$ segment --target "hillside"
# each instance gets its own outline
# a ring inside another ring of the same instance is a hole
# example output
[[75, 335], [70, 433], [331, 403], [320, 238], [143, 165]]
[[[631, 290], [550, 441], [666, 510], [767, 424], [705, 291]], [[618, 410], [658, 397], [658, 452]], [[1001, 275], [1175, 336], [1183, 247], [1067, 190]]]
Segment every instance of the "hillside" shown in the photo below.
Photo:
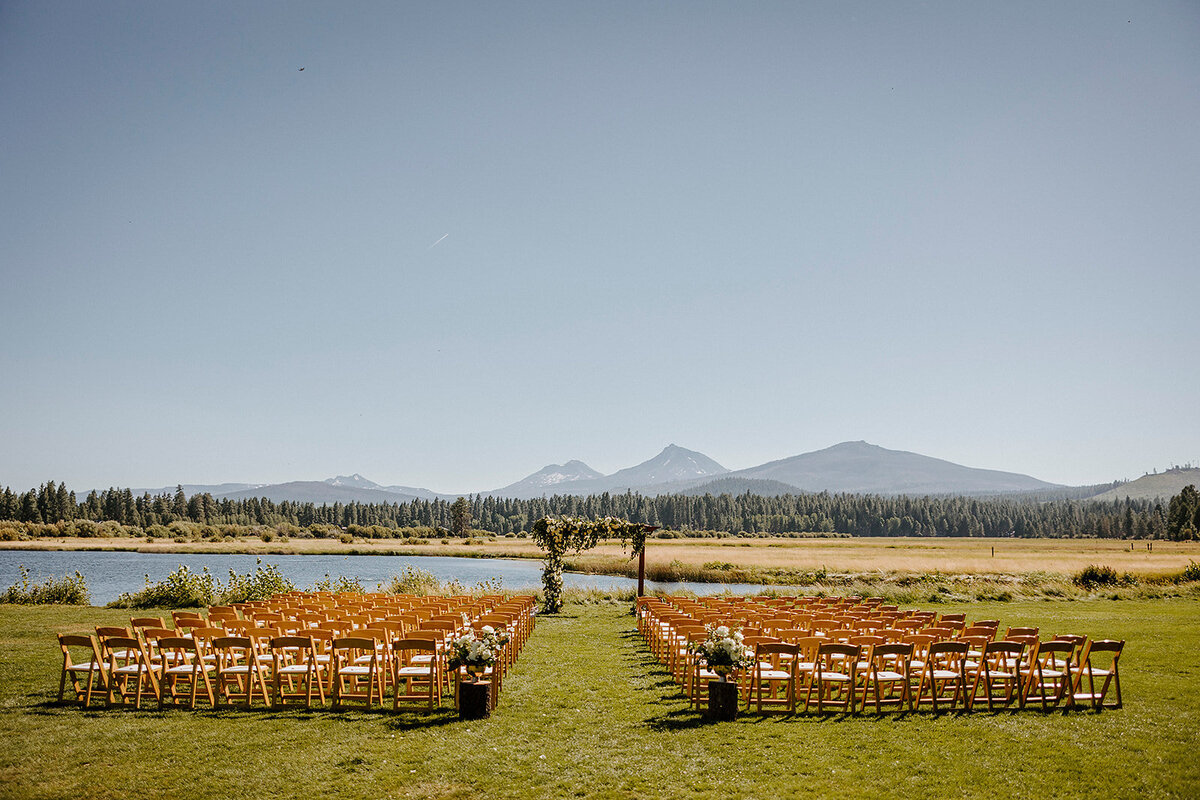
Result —
[[1089, 498], [1100, 501], [1123, 500], [1127, 498], [1138, 500], [1142, 499], [1151, 500], [1159, 499], [1166, 501], [1178, 494], [1185, 486], [1192, 485], [1200, 487], [1200, 468], [1174, 468], [1161, 473], [1149, 474]]
[[317, 504], [347, 503], [352, 502], [381, 504], [406, 503], [419, 498], [413, 495], [403, 494], [382, 490], [343, 485], [335, 485], [322, 481], [294, 481], [285, 483], [268, 485], [214, 496], [232, 499], [267, 498], [275, 502], [289, 501], [294, 502], [311, 502]]
[[756, 467], [730, 473], [728, 477], [774, 480], [808, 491], [823, 491], [868, 494], [908, 495], [997, 493], [1050, 489], [1056, 486], [1027, 475], [968, 467], [911, 452], [890, 450], [862, 441], [841, 443], [825, 449], [772, 462]]

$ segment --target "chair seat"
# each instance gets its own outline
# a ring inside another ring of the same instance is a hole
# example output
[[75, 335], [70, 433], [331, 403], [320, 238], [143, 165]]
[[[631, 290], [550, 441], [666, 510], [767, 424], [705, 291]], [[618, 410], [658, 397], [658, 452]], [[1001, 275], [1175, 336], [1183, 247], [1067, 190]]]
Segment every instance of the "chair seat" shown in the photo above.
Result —
[[427, 667], [411, 666], [401, 667], [396, 673], [401, 676], [429, 676], [433, 674], [433, 670]]
[[338, 675], [368, 675], [373, 671], [369, 666], [353, 665], [343, 667], [338, 670]]
[[134, 675], [151, 671], [148, 666], [140, 664], [131, 664], [129, 665], [119, 666], [113, 670], [113, 674], [124, 675]]
[[878, 681], [896, 681], [905, 680], [905, 676], [903, 674], [891, 671], [881, 670], [874, 674], [874, 679]]
[[791, 673], [783, 670], [763, 669], [759, 673], [759, 678], [763, 680], [786, 680], [791, 678]]
[[99, 672], [103, 670], [103, 665], [93, 662], [89, 662], [85, 664], [76, 664], [66, 667], [66, 670], [70, 672], [81, 672], [85, 673], [90, 672]]
[[[166, 674], [175, 675], [187, 675], [195, 671], [195, 666], [191, 664], [185, 664], [171, 667], [166, 670]], [[210, 672], [214, 670], [216, 666], [203, 662], [200, 666], [200, 671]]]
[[284, 665], [278, 669], [278, 673], [282, 675], [299, 674], [306, 674], [310, 669], [309, 665], [301, 664]]
[[844, 673], [827, 671], [824, 671], [819, 674], [822, 681], [833, 681], [846, 682], [850, 681], [850, 676]]
[[931, 672], [935, 680], [952, 679], [956, 679], [960, 677], [960, 673], [953, 670], [935, 669]]

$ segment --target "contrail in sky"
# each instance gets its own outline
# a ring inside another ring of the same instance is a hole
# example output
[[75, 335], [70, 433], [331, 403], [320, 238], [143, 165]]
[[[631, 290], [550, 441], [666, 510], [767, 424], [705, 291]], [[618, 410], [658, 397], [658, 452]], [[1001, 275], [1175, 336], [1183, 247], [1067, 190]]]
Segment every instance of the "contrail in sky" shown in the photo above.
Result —
[[439, 244], [446, 238], [447, 238], [449, 234], [445, 234], [427, 248], [426, 252], [430, 251]]

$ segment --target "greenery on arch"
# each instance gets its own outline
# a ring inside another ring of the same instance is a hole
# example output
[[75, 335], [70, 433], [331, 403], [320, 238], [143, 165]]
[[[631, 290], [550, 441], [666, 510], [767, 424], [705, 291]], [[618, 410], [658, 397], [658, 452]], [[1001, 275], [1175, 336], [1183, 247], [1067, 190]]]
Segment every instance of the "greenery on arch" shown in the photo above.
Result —
[[590, 520], [568, 516], [558, 517], [547, 516], [535, 521], [532, 530], [532, 539], [546, 554], [543, 575], [544, 598], [543, 612], [556, 613], [561, 610], [563, 587], [562, 574], [564, 556], [570, 552], [580, 552], [594, 548], [602, 539], [621, 539], [622, 545], [630, 548], [632, 558], [644, 550], [646, 536], [655, 527], [612, 517]]

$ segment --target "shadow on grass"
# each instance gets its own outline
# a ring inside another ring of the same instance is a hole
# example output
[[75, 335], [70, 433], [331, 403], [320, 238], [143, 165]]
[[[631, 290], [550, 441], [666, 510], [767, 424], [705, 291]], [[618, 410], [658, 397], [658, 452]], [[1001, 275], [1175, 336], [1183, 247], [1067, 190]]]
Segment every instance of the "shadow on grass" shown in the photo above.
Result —
[[458, 712], [451, 708], [444, 708], [426, 712], [408, 710], [396, 711], [388, 707], [347, 709], [313, 708], [227, 707], [215, 708], [158, 708], [156, 704], [144, 702], [141, 707], [123, 706], [104, 707], [94, 706], [85, 709], [77, 704], [50, 700], [27, 706], [26, 713], [36, 716], [53, 717], [71, 715], [87, 719], [98, 719], [125, 714], [134, 714], [147, 719], [168, 719], [174, 716], [187, 716], [210, 720], [286, 720], [297, 721], [326, 720], [347, 724], [357, 724], [365, 720], [378, 720], [384, 722], [386, 728], [393, 730], [408, 730], [443, 726], [460, 721]]

